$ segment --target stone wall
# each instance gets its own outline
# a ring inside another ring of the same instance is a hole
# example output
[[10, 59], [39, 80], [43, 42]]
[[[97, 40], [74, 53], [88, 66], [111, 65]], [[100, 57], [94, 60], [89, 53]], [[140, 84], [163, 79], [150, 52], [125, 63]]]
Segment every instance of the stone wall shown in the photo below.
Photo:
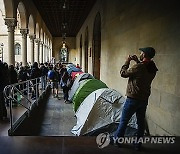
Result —
[[[178, 0], [167, 1], [161, 0], [127, 0], [129, 1], [121, 0], [115, 0], [111, 1], [107, 0], [98, 0], [79, 32], [76, 38], [77, 55], [79, 55], [80, 45], [80, 36], [82, 35], [84, 41], [85, 30], [88, 25], [89, 31], [89, 49], [92, 43], [93, 22], [98, 11], [101, 15], [101, 76], [101, 80], [105, 82], [109, 87], [117, 90], [125, 96], [125, 92], [127, 83], [127, 79], [120, 78], [119, 71], [126, 58], [129, 54], [139, 54], [138, 48], [143, 47], [150, 46], [154, 47], [157, 51], [156, 57], [154, 59], [159, 70], [156, 77], [153, 82], [152, 87], [152, 93], [150, 97], [147, 113], [147, 118], [151, 135], [180, 135], [180, 100], [179, 80], [180, 78], [180, 65], [179, 61], [180, 55], [180, 48], [179, 44], [180, 40], [180, 11], [178, 8]], [[89, 72], [92, 73], [92, 59], [89, 59]], [[84, 52], [84, 46], [83, 48], [83, 54]]]

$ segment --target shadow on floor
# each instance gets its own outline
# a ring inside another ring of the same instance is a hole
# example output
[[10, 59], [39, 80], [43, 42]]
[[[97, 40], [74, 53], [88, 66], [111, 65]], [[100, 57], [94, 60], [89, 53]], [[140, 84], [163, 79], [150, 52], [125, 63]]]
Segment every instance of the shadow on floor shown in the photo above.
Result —
[[41, 125], [44, 118], [44, 114], [45, 114], [46, 107], [48, 100], [48, 98], [50, 94], [50, 90], [48, 90], [45, 96], [38, 102], [38, 106], [35, 106], [31, 112], [29, 117], [26, 118], [19, 126], [15, 131], [13, 134], [13, 136], [37, 136], [41, 130]]

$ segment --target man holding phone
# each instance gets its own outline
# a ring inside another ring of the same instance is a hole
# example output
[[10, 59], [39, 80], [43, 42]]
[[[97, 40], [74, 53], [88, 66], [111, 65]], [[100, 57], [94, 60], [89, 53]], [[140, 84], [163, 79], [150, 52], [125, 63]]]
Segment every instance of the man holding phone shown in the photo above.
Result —
[[[135, 112], [136, 113], [138, 129], [137, 132], [137, 138], [143, 137], [144, 133], [145, 125], [144, 123], [146, 110], [148, 103], [148, 99], [150, 95], [151, 91], [151, 84], [158, 70], [155, 64], [152, 59], [155, 55], [155, 49], [151, 47], [148, 47], [144, 48], [140, 48], [139, 50], [141, 51], [140, 56], [140, 61], [136, 55], [131, 56], [129, 55], [126, 60], [120, 71], [121, 77], [126, 78], [128, 78], [128, 82], [126, 92], [126, 96], [127, 96], [123, 109], [122, 114], [118, 128], [115, 133], [114, 136], [115, 138], [124, 136], [127, 125], [129, 120], [132, 116]], [[134, 144], [135, 146], [135, 150], [140, 150], [141, 145], [139, 142], [138, 144]], [[133, 66], [129, 68], [130, 63], [132, 60], [136, 62]]]

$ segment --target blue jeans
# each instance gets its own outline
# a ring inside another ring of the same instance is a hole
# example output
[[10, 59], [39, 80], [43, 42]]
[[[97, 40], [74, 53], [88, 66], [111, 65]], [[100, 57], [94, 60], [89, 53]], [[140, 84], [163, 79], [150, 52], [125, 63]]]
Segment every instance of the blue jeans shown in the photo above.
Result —
[[129, 121], [133, 114], [136, 113], [138, 129], [137, 132], [137, 137], [143, 137], [144, 133], [145, 125], [145, 115], [148, 102], [148, 101], [149, 100], [145, 101], [129, 98], [127, 98], [124, 105], [118, 128], [115, 133], [114, 136], [115, 138], [119, 137], [123, 137], [125, 133], [126, 128]]

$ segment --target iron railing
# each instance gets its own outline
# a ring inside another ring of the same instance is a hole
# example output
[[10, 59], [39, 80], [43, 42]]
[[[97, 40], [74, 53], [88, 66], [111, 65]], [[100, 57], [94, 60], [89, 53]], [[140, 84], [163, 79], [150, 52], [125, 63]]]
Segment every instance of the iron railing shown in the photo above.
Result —
[[21, 107], [25, 108], [25, 112], [27, 111], [29, 117], [33, 105], [38, 105], [38, 100], [41, 95], [45, 90], [47, 86], [48, 85], [46, 76], [42, 76], [42, 77], [29, 80], [14, 84], [8, 85], [4, 88], [4, 95], [6, 104], [9, 106], [10, 122], [10, 133], [13, 133], [15, 123], [17, 122], [19, 118], [14, 118], [13, 111], [13, 105], [16, 104], [16, 106], [23, 106]]

